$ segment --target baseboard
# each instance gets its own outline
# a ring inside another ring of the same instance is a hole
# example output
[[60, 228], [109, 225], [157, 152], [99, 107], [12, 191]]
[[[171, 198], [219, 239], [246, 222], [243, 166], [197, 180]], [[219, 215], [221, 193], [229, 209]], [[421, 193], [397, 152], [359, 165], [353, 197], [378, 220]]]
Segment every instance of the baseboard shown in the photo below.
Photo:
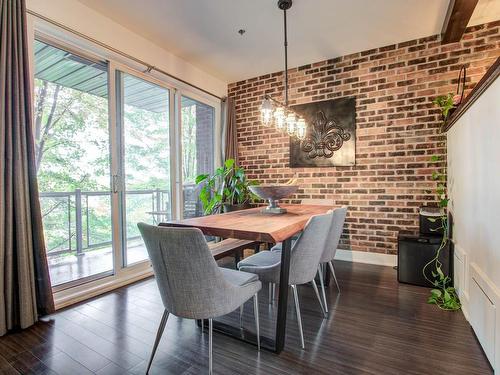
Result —
[[338, 260], [371, 264], [377, 265], [390, 266], [392, 267], [397, 265], [397, 255], [386, 254], [369, 252], [358, 251], [354, 251], [342, 249], [338, 249], [336, 253], [335, 259]]
[[86, 284], [73, 288], [54, 293], [54, 298], [56, 310], [57, 310], [88, 299], [108, 292], [121, 287], [149, 277], [153, 276], [153, 272], [151, 268], [117, 278], [112, 276], [107, 278]]

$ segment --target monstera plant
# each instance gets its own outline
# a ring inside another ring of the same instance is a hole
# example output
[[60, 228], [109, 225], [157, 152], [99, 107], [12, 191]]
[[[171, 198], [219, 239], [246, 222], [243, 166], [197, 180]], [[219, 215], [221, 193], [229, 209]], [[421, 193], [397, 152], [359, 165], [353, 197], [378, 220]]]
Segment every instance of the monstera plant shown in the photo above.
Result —
[[249, 186], [258, 185], [257, 181], [252, 181], [248, 179], [243, 168], [236, 165], [235, 159], [227, 159], [221, 167], [217, 168], [213, 175], [207, 174], [201, 174], [197, 176], [196, 183], [202, 185], [199, 196], [202, 203], [204, 211], [206, 215], [223, 212], [227, 212], [242, 209], [249, 208], [251, 202], [258, 198], [249, 190]]

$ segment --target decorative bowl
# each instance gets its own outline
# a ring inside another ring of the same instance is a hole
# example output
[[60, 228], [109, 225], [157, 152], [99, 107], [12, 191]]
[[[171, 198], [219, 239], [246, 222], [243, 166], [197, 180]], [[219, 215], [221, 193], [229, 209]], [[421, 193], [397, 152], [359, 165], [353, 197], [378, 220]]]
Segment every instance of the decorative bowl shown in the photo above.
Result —
[[257, 185], [255, 186], [249, 186], [249, 189], [256, 195], [262, 199], [270, 201], [268, 207], [267, 207], [261, 211], [265, 213], [278, 214], [282, 214], [287, 212], [286, 209], [279, 207], [278, 200], [285, 198], [293, 194], [298, 190], [299, 186], [297, 185]]

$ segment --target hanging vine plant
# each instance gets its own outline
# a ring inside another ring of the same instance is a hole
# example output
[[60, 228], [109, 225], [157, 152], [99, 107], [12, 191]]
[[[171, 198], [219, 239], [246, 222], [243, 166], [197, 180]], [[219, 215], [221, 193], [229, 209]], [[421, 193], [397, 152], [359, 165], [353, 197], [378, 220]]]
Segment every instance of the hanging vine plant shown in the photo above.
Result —
[[[434, 286], [427, 301], [430, 304], [434, 304], [444, 310], [454, 311], [462, 308], [456, 291], [452, 284], [452, 279], [443, 272], [442, 265], [439, 259], [442, 251], [448, 247], [450, 239], [449, 234], [447, 210], [449, 201], [447, 197], [446, 182], [446, 176], [444, 168], [442, 171], [438, 170], [433, 173], [432, 178], [437, 184], [435, 192], [438, 197], [438, 205], [442, 212], [441, 216], [437, 218], [426, 218], [434, 223], [439, 221], [440, 225], [435, 231], [442, 231], [443, 235], [442, 239], [434, 257], [422, 268], [423, 275], [428, 282]], [[440, 156], [433, 156], [430, 161], [435, 163], [440, 161]], [[432, 277], [429, 277], [429, 272]]]

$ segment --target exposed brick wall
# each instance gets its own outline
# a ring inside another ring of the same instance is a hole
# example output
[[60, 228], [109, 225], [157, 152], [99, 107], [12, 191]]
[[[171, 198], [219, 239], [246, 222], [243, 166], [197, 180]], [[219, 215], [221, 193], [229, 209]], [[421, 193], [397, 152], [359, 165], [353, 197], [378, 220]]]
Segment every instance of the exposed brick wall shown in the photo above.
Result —
[[463, 63], [467, 66], [467, 92], [473, 87], [500, 54], [500, 22], [470, 27], [459, 43], [441, 45], [438, 35], [378, 48], [304, 66], [289, 70], [291, 105], [354, 95], [357, 99], [356, 166], [323, 168], [289, 168], [289, 148], [288, 137], [260, 124], [259, 107], [264, 94], [270, 94], [280, 100], [283, 89], [283, 72], [278, 72], [230, 84], [227, 94], [235, 99], [240, 163], [248, 171], [249, 177], [263, 183], [284, 182], [296, 175], [299, 179], [300, 190], [292, 199], [297, 202], [304, 198], [334, 199], [336, 205], [349, 205], [349, 212], [341, 246], [355, 250], [395, 254], [397, 249], [397, 231], [402, 230], [416, 230], [418, 226], [418, 206], [435, 199], [433, 195], [423, 192], [434, 187], [431, 176], [437, 165], [429, 161], [432, 155], [445, 155], [445, 136], [439, 134], [439, 110], [435, 109], [431, 102], [435, 96], [454, 91], [459, 70]]

